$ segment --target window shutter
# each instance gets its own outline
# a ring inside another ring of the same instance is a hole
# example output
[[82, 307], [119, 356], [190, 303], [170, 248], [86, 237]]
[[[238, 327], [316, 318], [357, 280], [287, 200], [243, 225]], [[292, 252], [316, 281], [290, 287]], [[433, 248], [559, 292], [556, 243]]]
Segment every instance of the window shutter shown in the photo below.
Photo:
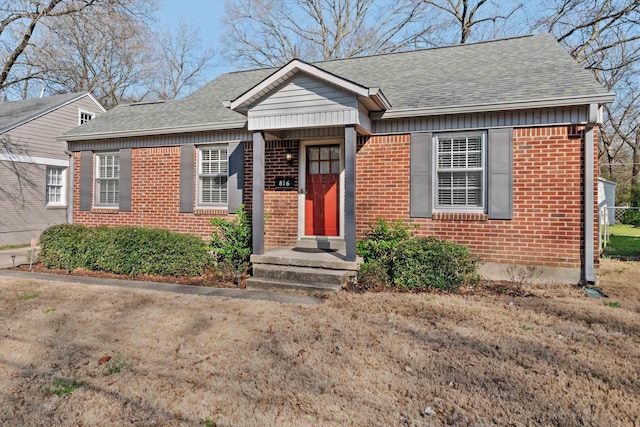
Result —
[[512, 219], [512, 140], [513, 128], [506, 128], [504, 129], [490, 129], [488, 133], [488, 219]]
[[410, 216], [420, 218], [432, 218], [432, 149], [433, 145], [432, 140], [432, 133], [415, 133], [411, 135], [410, 150]]
[[80, 154], [80, 180], [79, 184], [80, 196], [80, 211], [90, 211], [92, 202], [91, 195], [92, 195], [93, 181], [92, 169], [93, 161], [93, 153], [90, 151], [82, 151]]
[[180, 213], [193, 213], [194, 209], [194, 144], [189, 144], [181, 146], [180, 157], [180, 205], [179, 209]]
[[130, 212], [131, 210], [132, 173], [132, 149], [130, 148], [119, 150], [120, 161], [119, 180], [119, 211], [126, 212]]
[[235, 142], [233, 143], [229, 143], [228, 153], [228, 179], [227, 183], [228, 187], [228, 209], [229, 213], [234, 213], [243, 202], [244, 170], [244, 146], [243, 142]]

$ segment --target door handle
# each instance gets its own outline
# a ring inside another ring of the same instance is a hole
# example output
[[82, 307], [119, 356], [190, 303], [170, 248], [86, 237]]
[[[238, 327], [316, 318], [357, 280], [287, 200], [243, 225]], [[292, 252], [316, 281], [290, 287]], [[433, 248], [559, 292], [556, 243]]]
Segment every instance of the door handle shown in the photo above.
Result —
[[306, 194], [306, 190], [303, 188], [299, 188], [299, 194]]

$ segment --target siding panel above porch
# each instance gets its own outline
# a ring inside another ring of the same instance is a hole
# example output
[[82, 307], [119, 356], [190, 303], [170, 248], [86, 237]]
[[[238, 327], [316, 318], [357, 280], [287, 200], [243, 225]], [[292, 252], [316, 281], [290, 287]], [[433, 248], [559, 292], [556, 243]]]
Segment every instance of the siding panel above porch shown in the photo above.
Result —
[[362, 116], [359, 111], [359, 104], [357, 95], [344, 91], [304, 74], [299, 74], [273, 91], [250, 108], [247, 113], [249, 130], [267, 130], [315, 127], [354, 125], [362, 125], [370, 129], [368, 117], [365, 123], [361, 123]]

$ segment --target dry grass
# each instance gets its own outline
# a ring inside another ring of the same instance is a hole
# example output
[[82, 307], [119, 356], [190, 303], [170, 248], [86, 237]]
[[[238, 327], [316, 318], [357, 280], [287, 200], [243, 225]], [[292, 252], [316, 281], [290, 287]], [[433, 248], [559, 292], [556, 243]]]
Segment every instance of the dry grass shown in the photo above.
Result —
[[[601, 287], [611, 296], [608, 300], [589, 298], [573, 286], [527, 287], [524, 297], [490, 293], [458, 295], [426, 294], [336, 294], [320, 306], [310, 307], [96, 287], [41, 281], [0, 278], [0, 425], [197, 425], [207, 419], [220, 426], [391, 425], [638, 425], [640, 421], [640, 286], [640, 263], [603, 262]], [[98, 361], [107, 354], [113, 359], [101, 365]], [[605, 302], [619, 302], [619, 307], [606, 306]], [[436, 413], [424, 414], [428, 406]]]

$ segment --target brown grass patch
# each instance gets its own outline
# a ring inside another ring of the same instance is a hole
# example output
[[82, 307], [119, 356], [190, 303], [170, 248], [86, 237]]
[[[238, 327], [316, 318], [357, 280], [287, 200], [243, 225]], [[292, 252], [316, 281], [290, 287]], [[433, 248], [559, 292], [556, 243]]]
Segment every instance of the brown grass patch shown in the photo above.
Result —
[[[323, 305], [312, 307], [78, 285], [46, 281], [0, 278], [0, 425], [196, 425], [207, 417], [221, 426], [390, 425], [638, 425], [640, 401], [640, 291], [636, 280], [640, 275], [640, 264], [603, 261], [601, 286], [620, 307], [605, 306], [603, 299], [588, 298], [574, 286], [525, 286], [526, 296], [487, 291], [466, 294], [340, 293], [329, 297]], [[54, 382], [80, 386], [61, 396], [53, 394]], [[37, 298], [19, 299], [20, 295], [38, 293]], [[113, 357], [107, 363], [98, 363], [106, 355]], [[435, 414], [424, 414], [428, 406]]]

